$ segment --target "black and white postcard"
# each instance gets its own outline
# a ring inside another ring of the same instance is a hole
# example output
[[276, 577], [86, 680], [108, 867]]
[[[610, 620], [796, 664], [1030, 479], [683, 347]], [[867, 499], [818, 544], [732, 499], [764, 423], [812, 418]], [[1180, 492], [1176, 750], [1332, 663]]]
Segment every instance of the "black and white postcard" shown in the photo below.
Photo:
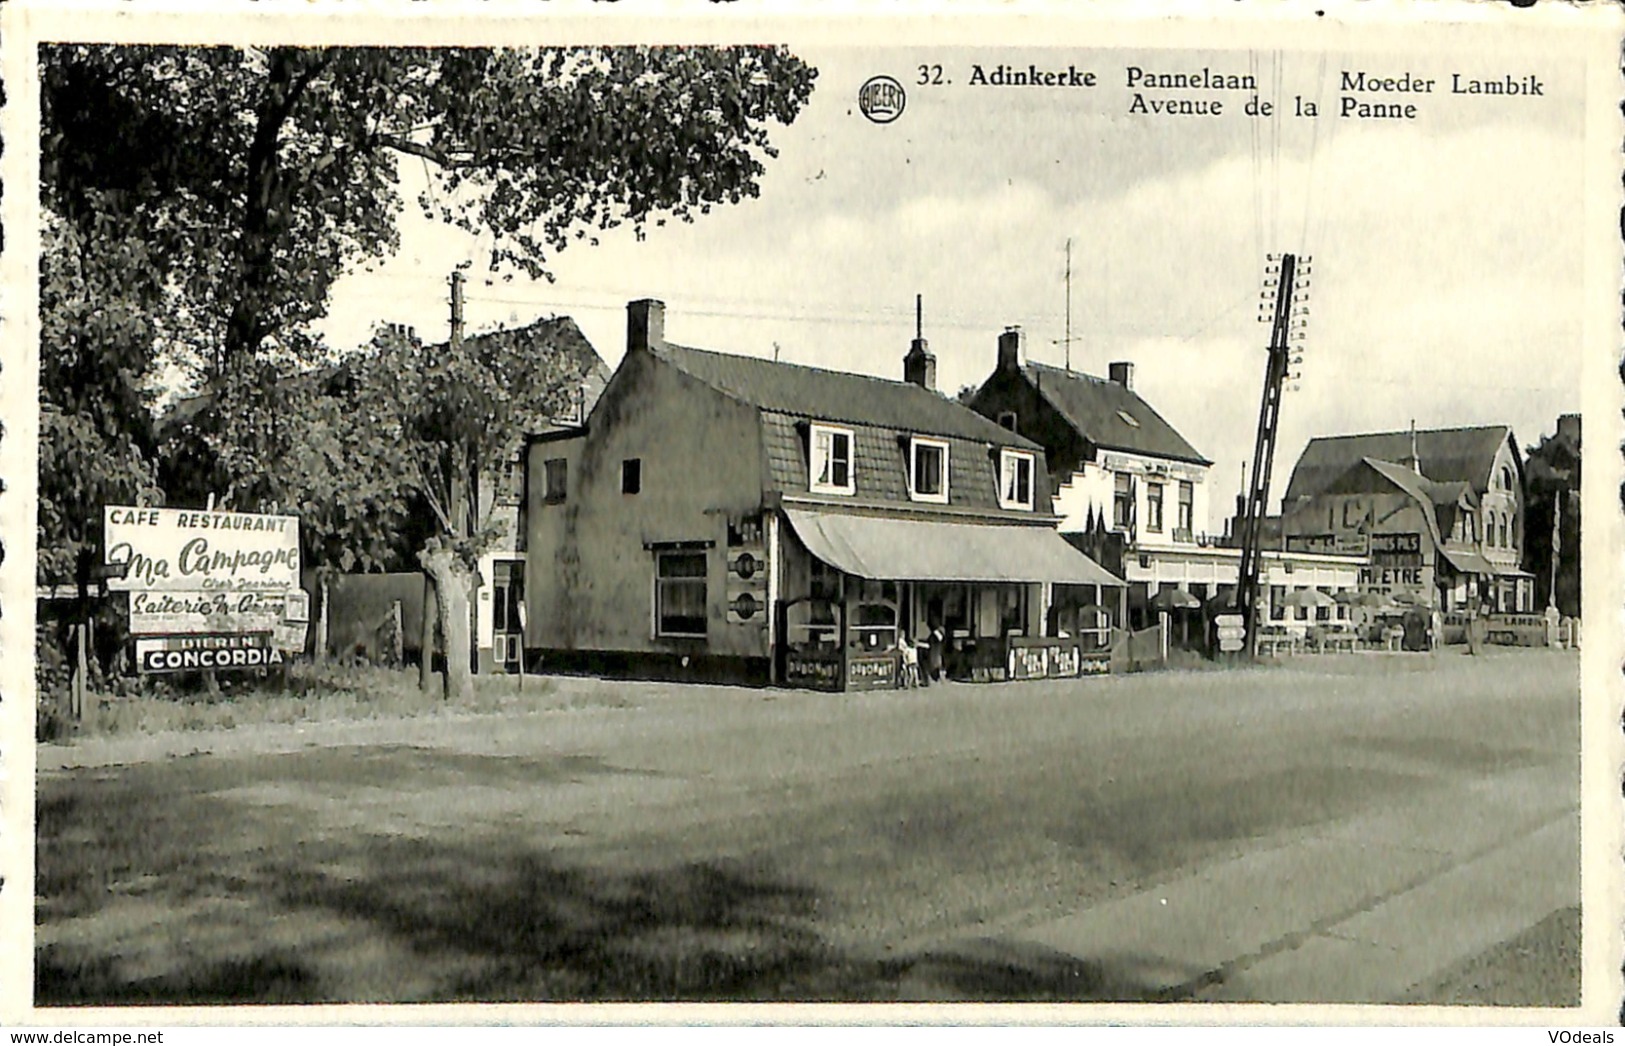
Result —
[[909, 6], [887, 9], [77, 3], [14, 2], [0, 13], [5, 94], [0, 489], [5, 1019], [15, 1025], [658, 1023], [1391, 1024], [1606, 1025], [1621, 1014], [1621, 137], [1618, 9], [1596, 5]]

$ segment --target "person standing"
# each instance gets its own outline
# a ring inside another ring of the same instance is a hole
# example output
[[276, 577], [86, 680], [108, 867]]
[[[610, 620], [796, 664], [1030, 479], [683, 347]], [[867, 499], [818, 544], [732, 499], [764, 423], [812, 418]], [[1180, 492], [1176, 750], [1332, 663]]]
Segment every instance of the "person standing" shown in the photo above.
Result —
[[928, 682], [942, 682], [944, 677], [944, 647], [947, 638], [940, 623], [933, 626], [929, 632], [925, 653], [925, 675]]
[[917, 688], [920, 684], [918, 650], [909, 640], [906, 632], [900, 632], [897, 644], [897, 648], [901, 661], [901, 673], [899, 681], [899, 688]]

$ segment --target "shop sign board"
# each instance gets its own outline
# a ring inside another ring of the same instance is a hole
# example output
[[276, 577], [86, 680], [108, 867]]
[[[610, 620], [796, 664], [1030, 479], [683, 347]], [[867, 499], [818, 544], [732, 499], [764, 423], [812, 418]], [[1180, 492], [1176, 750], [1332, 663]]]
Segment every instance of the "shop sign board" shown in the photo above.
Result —
[[896, 686], [898, 669], [898, 658], [888, 654], [865, 656], [857, 655], [849, 657], [847, 665], [848, 689], [853, 691], [889, 688]]
[[272, 636], [277, 646], [285, 650], [303, 649], [310, 616], [309, 595], [302, 590], [278, 592], [239, 593], [219, 592], [130, 592], [130, 632], [132, 636], [194, 635], [262, 632]]
[[838, 655], [824, 657], [792, 653], [785, 658], [785, 681], [787, 685], [822, 690], [837, 691], [841, 689], [841, 673], [842, 665]]
[[142, 672], [168, 672], [275, 666], [286, 663], [287, 653], [273, 645], [270, 633], [231, 633], [233, 634], [138, 637], [135, 641], [137, 663]]
[[1017, 646], [1012, 644], [1008, 652], [1008, 662], [1007, 666], [1008, 678], [1015, 680], [1043, 678], [1048, 674], [1048, 661], [1045, 646]]
[[106, 564], [119, 568], [121, 576], [109, 577], [108, 588], [113, 591], [178, 592], [254, 592], [281, 591], [298, 588], [300, 560], [297, 517], [165, 508], [110, 506], [104, 510]]
[[110, 506], [104, 510], [105, 554], [110, 590], [129, 592], [130, 632], [136, 643], [136, 664], [143, 673], [264, 667], [285, 664], [291, 653], [304, 648], [310, 617], [309, 596], [299, 586], [299, 542], [297, 517], [165, 508]]

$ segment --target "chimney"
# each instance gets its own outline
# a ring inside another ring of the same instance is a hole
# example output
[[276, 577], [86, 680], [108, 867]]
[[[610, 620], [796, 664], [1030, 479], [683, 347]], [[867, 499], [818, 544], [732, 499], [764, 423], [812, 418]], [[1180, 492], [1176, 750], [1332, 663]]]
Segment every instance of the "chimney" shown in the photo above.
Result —
[[1576, 448], [1581, 445], [1581, 414], [1564, 414], [1559, 416], [1557, 423], [1556, 435], [1558, 439], [1563, 440]]
[[998, 338], [997, 370], [1004, 371], [1019, 369], [1025, 363], [1024, 342], [1024, 333], [1019, 325], [1007, 326]]
[[904, 382], [915, 384], [930, 391], [936, 391], [936, 358], [929, 352], [927, 340], [923, 337], [921, 305], [921, 297], [917, 295], [916, 302], [916, 335], [904, 360]]
[[664, 302], [654, 299], [640, 299], [627, 304], [628, 321], [626, 349], [628, 353], [660, 348], [665, 345], [664, 332]]
[[1120, 385], [1127, 390], [1132, 391], [1133, 387], [1133, 372], [1134, 366], [1132, 362], [1124, 361], [1110, 362], [1108, 374], [1110, 382]]
[[1409, 432], [1410, 440], [1410, 455], [1403, 464], [1420, 475], [1422, 472], [1418, 449], [1417, 432], [1415, 420], [1411, 419]]

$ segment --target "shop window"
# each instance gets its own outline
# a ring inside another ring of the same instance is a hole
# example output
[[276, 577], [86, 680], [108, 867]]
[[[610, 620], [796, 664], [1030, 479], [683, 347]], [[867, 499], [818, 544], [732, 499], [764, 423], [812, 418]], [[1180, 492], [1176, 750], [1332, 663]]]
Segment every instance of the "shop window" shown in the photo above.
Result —
[[656, 553], [655, 623], [657, 637], [704, 637], [706, 633], [707, 573], [707, 554], [702, 551], [662, 551]]
[[943, 503], [949, 502], [948, 481], [948, 444], [943, 441], [917, 437], [910, 441], [910, 495], [913, 500]]
[[560, 503], [566, 499], [567, 477], [567, 460], [563, 458], [555, 458], [544, 461], [544, 498], [547, 503]]
[[1000, 453], [1000, 503], [1002, 508], [1033, 510], [1034, 506], [1033, 480], [1035, 464], [1035, 456], [1027, 452], [1004, 449]]
[[1163, 528], [1163, 483], [1147, 483], [1147, 517], [1146, 530], [1153, 532], [1161, 532]]
[[1134, 496], [1132, 476], [1126, 473], [1117, 473], [1114, 478], [1113, 517], [1113, 527], [1128, 528], [1133, 516], [1133, 500]]
[[1024, 635], [1026, 630], [1026, 591], [1024, 586], [1000, 586], [1000, 627], [999, 632], [1000, 636]]
[[624, 495], [635, 495], [641, 492], [641, 459], [637, 458], [623, 459], [621, 488]]
[[876, 652], [895, 646], [897, 641], [899, 592], [895, 582], [881, 582], [864, 579], [858, 583], [849, 629], [851, 643], [857, 649], [868, 652]]
[[851, 430], [815, 424], [810, 428], [809, 490], [814, 493], [853, 495], [855, 489], [853, 462], [853, 434]]
[[1194, 484], [1190, 481], [1180, 481], [1178, 491], [1178, 512], [1176, 524], [1176, 536], [1182, 540], [1189, 541], [1193, 540], [1193, 520]]

